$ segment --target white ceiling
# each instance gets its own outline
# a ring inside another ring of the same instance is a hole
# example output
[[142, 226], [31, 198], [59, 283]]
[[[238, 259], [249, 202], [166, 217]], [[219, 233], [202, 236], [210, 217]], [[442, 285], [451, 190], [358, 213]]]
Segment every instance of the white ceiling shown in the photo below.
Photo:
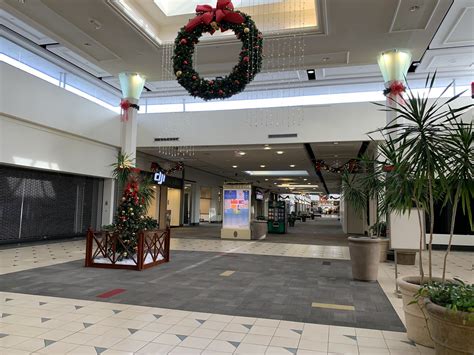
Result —
[[[304, 34], [304, 67], [328, 70], [340, 66], [363, 66], [376, 64], [376, 57], [379, 52], [394, 47], [411, 49], [414, 60], [420, 60], [428, 47], [451, 4], [452, 0], [362, 0], [356, 1], [338, 0], [322, 1], [318, 2], [321, 26], [317, 29]], [[114, 75], [123, 70], [141, 71], [152, 81], [160, 80], [162, 75], [162, 54], [160, 48], [143, 29], [115, 10], [110, 4], [118, 0], [41, 0], [20, 2], [16, 0], [1, 0], [0, 7], [8, 12], [10, 17], [22, 22], [42, 35], [29, 35], [10, 23], [6, 25], [44, 44], [46, 38], [67, 48], [89, 62], [85, 66], [98, 66], [91, 71], [97, 74], [104, 72]], [[199, 68], [205, 75], [225, 70], [234, 62], [241, 42], [231, 39], [225, 40], [226, 46], [217, 38], [202, 46], [212, 46], [207, 51], [199, 51]], [[190, 15], [172, 16], [164, 19], [154, 18], [148, 13], [143, 13], [143, 21], [150, 24], [172, 26], [174, 34], [186, 22]], [[296, 35], [279, 39], [279, 57], [291, 56], [294, 50], [293, 42], [302, 35]], [[469, 9], [451, 38], [451, 42], [465, 26], [464, 21], [469, 20]], [[158, 8], [152, 0], [139, 0], [142, 7], [152, 6]], [[281, 65], [268, 63], [264, 68], [282, 70]], [[270, 53], [272, 40], [267, 38], [265, 51]], [[409, 11], [415, 2], [420, 6], [416, 12]], [[264, 19], [269, 16], [260, 10], [259, 16]], [[268, 56], [268, 61], [275, 60], [275, 56]]]
[[[320, 180], [303, 144], [276, 144], [270, 146], [271, 150], [266, 150], [264, 145], [224, 146], [213, 146], [195, 147], [195, 154], [184, 159], [185, 165], [234, 180], [251, 182], [257, 186], [280, 192], [288, 192], [288, 188], [278, 188], [279, 184], [318, 185], [318, 188], [295, 188], [294, 192], [326, 193]], [[352, 159], [356, 158], [363, 142], [340, 142], [332, 143], [311, 143], [311, 147], [316, 158], [324, 160], [327, 164], [340, 166]], [[304, 174], [295, 177], [269, 176], [251, 176], [244, 172], [251, 170], [302, 170], [307, 171], [309, 175]], [[321, 171], [330, 193], [340, 193], [340, 174]], [[140, 147], [139, 151], [158, 157], [170, 159], [170, 156], [159, 154], [159, 149], [155, 147]], [[282, 155], [277, 154], [276, 151], [284, 151]], [[244, 156], [239, 155], [238, 152], [246, 152]], [[180, 160], [178, 157], [170, 160]], [[233, 168], [234, 164], [238, 168]], [[263, 164], [264, 168], [259, 167]]]

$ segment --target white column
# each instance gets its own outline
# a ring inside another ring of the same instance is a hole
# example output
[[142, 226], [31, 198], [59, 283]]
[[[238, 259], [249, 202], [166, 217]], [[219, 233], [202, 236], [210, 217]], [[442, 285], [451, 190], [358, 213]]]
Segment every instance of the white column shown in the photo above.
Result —
[[200, 202], [201, 192], [200, 190], [201, 188], [199, 184], [195, 184], [194, 186], [193, 184], [192, 200], [191, 213], [191, 223], [197, 225], [199, 225], [200, 221]]
[[218, 196], [219, 188], [217, 187], [211, 187], [211, 197], [210, 208], [215, 210], [215, 214], [210, 221], [211, 222], [217, 222], [217, 215], [219, 215], [220, 214], [218, 210]]
[[102, 210], [102, 218], [101, 225], [107, 225], [112, 224], [113, 220], [114, 212], [114, 198], [115, 184], [115, 180], [111, 178], [107, 178], [109, 179], [104, 179], [103, 189]]
[[122, 94], [124, 104], [128, 103], [131, 107], [128, 108], [122, 123], [122, 136], [121, 143], [122, 153], [128, 156], [133, 163], [133, 165], [136, 165], [136, 153], [137, 131], [137, 127], [138, 113], [137, 106], [146, 81], [146, 77], [140, 73], [128, 72], [123, 72], [119, 74], [119, 78]]
[[[128, 110], [128, 119], [122, 122], [122, 129], [121, 144], [122, 154], [129, 156], [135, 166], [136, 164], [136, 157], [137, 135], [138, 117], [138, 113], [137, 109], [130, 107]], [[132, 103], [137, 103], [130, 100], [128, 100]]]

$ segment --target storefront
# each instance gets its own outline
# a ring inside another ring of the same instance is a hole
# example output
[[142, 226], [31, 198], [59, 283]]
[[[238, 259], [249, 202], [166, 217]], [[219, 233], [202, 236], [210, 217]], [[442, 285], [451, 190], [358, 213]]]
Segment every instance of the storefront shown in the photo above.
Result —
[[78, 175], [0, 165], [0, 243], [13, 243], [58, 238], [72, 237], [82, 235], [91, 227], [98, 230], [101, 226], [102, 214], [101, 210], [104, 179]]
[[171, 176], [165, 176], [163, 173], [153, 174], [155, 197], [148, 210], [147, 215], [160, 221], [160, 209], [165, 209], [169, 219], [170, 226], [175, 227], [183, 225], [183, 214], [186, 214], [186, 209], [184, 208], [184, 201], [182, 201], [182, 196], [189, 198], [189, 194], [186, 194], [186, 189], [184, 188], [183, 179]]

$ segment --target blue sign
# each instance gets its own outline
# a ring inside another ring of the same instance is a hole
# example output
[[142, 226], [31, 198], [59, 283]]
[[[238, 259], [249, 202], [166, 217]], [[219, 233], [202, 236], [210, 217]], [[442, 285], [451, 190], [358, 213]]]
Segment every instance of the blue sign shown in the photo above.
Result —
[[164, 183], [166, 179], [166, 174], [160, 171], [161, 172], [156, 172], [153, 179], [156, 183], [160, 185]]

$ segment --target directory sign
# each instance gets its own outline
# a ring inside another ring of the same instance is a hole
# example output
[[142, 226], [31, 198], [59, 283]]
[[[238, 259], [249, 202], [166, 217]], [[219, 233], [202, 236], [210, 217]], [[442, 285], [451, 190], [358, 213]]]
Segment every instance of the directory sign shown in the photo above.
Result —
[[223, 228], [229, 228], [242, 229], [249, 228], [250, 222], [250, 190], [246, 189], [225, 189], [224, 192], [224, 205], [223, 224]]

